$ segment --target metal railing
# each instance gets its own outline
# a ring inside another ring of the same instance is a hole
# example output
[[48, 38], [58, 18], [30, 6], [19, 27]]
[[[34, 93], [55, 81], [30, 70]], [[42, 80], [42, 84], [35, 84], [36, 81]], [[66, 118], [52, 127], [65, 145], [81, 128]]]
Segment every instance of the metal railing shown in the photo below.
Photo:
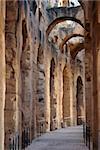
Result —
[[[22, 132], [20, 136], [18, 133], [15, 133], [15, 135], [10, 135], [9, 140], [9, 144], [8, 142], [9, 148], [8, 150], [21, 150], [19, 149], [25, 150], [25, 149], [29, 144], [30, 146], [31, 141], [30, 128], [28, 127], [26, 127], [22, 129]], [[45, 120], [41, 120], [39, 121], [38, 122], [37, 126], [38, 130], [37, 133], [38, 135], [36, 136], [40, 136], [46, 132], [46, 124]]]
[[77, 119], [77, 125], [82, 125], [83, 124], [84, 116], [78, 116]]
[[40, 136], [46, 132], [46, 124], [45, 120], [40, 120], [39, 122], [38, 120], [37, 126], [38, 136]]
[[22, 132], [22, 149], [25, 149], [29, 144], [30, 146], [30, 128], [26, 127], [28, 128], [24, 128], [24, 130]]
[[19, 150], [19, 134], [17, 132], [15, 135], [10, 137], [9, 140], [9, 150]]
[[83, 121], [83, 134], [84, 142], [86, 145], [87, 147], [88, 145], [89, 150], [91, 149], [91, 129], [89, 125], [84, 123]]
[[89, 150], [90, 150], [90, 146], [91, 134], [90, 126], [86, 125], [86, 146], [88, 146]]

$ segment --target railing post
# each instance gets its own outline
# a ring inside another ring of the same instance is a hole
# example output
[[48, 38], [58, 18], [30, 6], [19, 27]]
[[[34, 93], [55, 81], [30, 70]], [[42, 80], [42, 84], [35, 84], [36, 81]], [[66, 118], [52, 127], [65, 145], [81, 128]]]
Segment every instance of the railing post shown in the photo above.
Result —
[[9, 138], [9, 150], [11, 150], [12, 145], [11, 144], [11, 138]]
[[85, 122], [83, 122], [83, 135], [84, 143], [85, 143], [86, 131], [84, 130], [86, 130], [85, 126]]
[[13, 138], [13, 150], [14, 150], [14, 136]]
[[89, 132], [88, 130], [89, 134], [89, 150], [90, 150], [90, 127], [88, 127]]
[[87, 124], [86, 127], [86, 147], [87, 145], [87, 138], [88, 140], [87, 135]]
[[19, 134], [18, 136], [18, 150], [19, 150]]
[[86, 146], [88, 146], [89, 150], [91, 149], [91, 133], [90, 126], [86, 124]]

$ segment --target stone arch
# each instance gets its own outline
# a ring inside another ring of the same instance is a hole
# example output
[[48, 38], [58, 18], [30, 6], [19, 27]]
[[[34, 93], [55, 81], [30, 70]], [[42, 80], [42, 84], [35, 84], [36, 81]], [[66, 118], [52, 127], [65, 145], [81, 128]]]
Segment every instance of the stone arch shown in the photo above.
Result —
[[79, 52], [84, 49], [85, 49], [85, 47], [84, 43], [85, 42], [76, 44], [74, 48], [73, 49], [72, 48], [70, 52], [73, 59], [75, 58], [78, 53]]
[[77, 116], [77, 125], [81, 125], [83, 122], [84, 106], [83, 95], [83, 82], [81, 76], [78, 76], [77, 80], [77, 84], [76, 91], [77, 89], [76, 96], [76, 102]]
[[44, 52], [42, 47], [40, 44], [38, 49], [37, 64], [37, 71], [38, 75], [37, 86], [37, 98], [38, 96], [37, 100], [38, 98], [37, 103], [37, 117], [36, 115], [37, 119], [36, 117], [37, 125], [37, 134], [39, 134], [39, 135], [44, 132], [45, 132], [45, 103], [44, 96], [45, 90], [44, 92], [45, 88], [44, 89], [45, 85], [45, 79], [44, 64], [44, 55], [43, 51]]
[[63, 111], [63, 121], [65, 126], [69, 126], [70, 124], [70, 120], [71, 122], [70, 117], [70, 84], [69, 73], [68, 68], [66, 65], [63, 70], [63, 98], [62, 103], [63, 109], [62, 113]]
[[80, 34], [71, 34], [70, 36], [66, 35], [66, 36], [63, 40], [59, 47], [61, 51], [62, 51], [64, 44], [68, 42], [71, 38], [78, 37], [84, 37], [84, 35]]
[[56, 111], [56, 106], [57, 102], [56, 102], [55, 87], [55, 63], [54, 58], [52, 58], [50, 66], [50, 129], [51, 131], [55, 129], [56, 129], [56, 114], [57, 116]]
[[63, 22], [67, 20], [73, 21], [79, 24], [85, 29], [85, 28], [82, 22], [79, 20], [73, 17], [63, 16], [65, 17], [61, 17], [57, 18], [50, 23], [46, 31], [46, 33], [47, 37], [48, 37], [50, 33], [56, 24]]

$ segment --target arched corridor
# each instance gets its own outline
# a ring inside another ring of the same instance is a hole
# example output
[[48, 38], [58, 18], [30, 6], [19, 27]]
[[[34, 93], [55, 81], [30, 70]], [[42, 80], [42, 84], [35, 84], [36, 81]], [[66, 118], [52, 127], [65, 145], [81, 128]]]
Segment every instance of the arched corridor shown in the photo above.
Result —
[[100, 82], [100, 8], [100, 2], [96, 0], [50, 0], [0, 0], [0, 150], [21, 150], [30, 148], [33, 150], [72, 150], [70, 149], [85, 150], [89, 149], [92, 150], [100, 150]]

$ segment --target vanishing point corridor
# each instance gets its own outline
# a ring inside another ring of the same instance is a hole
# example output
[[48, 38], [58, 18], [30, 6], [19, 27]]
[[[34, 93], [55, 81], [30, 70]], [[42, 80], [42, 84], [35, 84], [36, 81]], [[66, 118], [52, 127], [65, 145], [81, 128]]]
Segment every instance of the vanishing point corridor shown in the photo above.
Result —
[[0, 150], [89, 150], [100, 150], [100, 0], [0, 0]]
[[25, 149], [28, 150], [88, 150], [88, 149], [85, 145], [83, 139], [83, 130], [82, 126], [76, 126], [74, 127], [69, 127], [60, 129], [50, 132], [47, 133], [34, 140], [33, 141], [31, 145], [27, 148]]

